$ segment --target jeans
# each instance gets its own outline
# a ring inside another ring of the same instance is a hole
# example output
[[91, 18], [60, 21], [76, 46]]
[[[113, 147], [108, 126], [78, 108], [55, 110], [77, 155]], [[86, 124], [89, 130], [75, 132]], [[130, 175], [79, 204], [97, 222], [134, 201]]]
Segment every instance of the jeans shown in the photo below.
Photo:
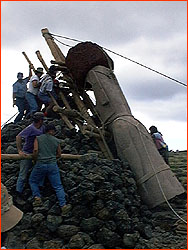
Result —
[[[19, 191], [17, 192], [22, 193], [27, 179], [28, 172], [32, 167], [33, 166], [32, 159], [25, 159], [20, 161], [20, 169], [18, 179], [17, 178], [16, 191]], [[45, 177], [44, 179], [43, 177], [43, 179], [41, 179], [39, 186], [43, 186], [44, 182]]]
[[49, 104], [51, 101], [51, 99], [48, 94], [45, 94], [39, 91], [38, 96], [41, 102], [45, 104]]
[[30, 159], [23, 159], [25, 160], [21, 160], [20, 163], [20, 169], [18, 179], [17, 178], [16, 191], [19, 191], [17, 192], [22, 193], [24, 188], [24, 186], [26, 182], [27, 176], [29, 169], [33, 168], [32, 167], [32, 160]]
[[26, 95], [26, 99], [29, 105], [29, 111], [28, 115], [31, 115], [37, 111], [38, 111], [38, 105], [36, 100], [36, 96], [33, 94], [29, 92], [27, 92]]
[[167, 165], [168, 164], [169, 166], [169, 161], [168, 157], [169, 159], [168, 147], [164, 148], [162, 148], [158, 150], [160, 154], [163, 158]]
[[[42, 103], [47, 104], [48, 104], [53, 101], [51, 99], [48, 94], [48, 93], [43, 93], [39, 91], [38, 93], [38, 97]], [[57, 100], [57, 96], [54, 90], [53, 89], [50, 93], [51, 93], [53, 97]]]
[[16, 105], [18, 108], [19, 113], [16, 117], [14, 121], [15, 124], [20, 121], [21, 121], [24, 115], [24, 111], [27, 110], [28, 110], [28, 106], [27, 102], [25, 98], [21, 98], [17, 97], [16, 100]]
[[57, 163], [37, 163], [34, 167], [31, 174], [29, 179], [29, 183], [31, 188], [33, 197], [41, 197], [39, 188], [39, 184], [40, 180], [47, 176], [50, 182], [56, 193], [56, 195], [58, 199], [60, 207], [64, 206], [66, 204], [64, 188], [63, 188], [60, 177], [59, 169], [57, 165]]

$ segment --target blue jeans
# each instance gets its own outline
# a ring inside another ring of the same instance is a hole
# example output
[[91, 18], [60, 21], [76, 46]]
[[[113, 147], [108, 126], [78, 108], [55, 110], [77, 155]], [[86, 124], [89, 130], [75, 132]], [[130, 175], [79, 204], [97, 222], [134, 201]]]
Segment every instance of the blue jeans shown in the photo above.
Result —
[[18, 179], [17, 178], [16, 191], [19, 191], [17, 192], [22, 193], [24, 188], [24, 186], [26, 182], [27, 176], [29, 169], [33, 168], [32, 167], [32, 160], [30, 159], [23, 159], [25, 160], [21, 160], [20, 163], [20, 169]]
[[38, 111], [38, 105], [36, 100], [36, 96], [33, 94], [29, 92], [27, 92], [26, 95], [26, 99], [29, 105], [29, 111], [28, 115], [31, 115], [37, 111]]
[[24, 111], [26, 110], [26, 111], [28, 110], [28, 106], [27, 102], [25, 98], [21, 98], [17, 97], [16, 100], [16, 105], [18, 108], [19, 113], [16, 117], [14, 121], [15, 124], [20, 121], [21, 121], [24, 115]]
[[[22, 193], [27, 179], [28, 171], [32, 168], [33, 164], [32, 163], [32, 159], [25, 159], [20, 161], [20, 169], [18, 179], [17, 178], [16, 191], [19, 191], [17, 192]], [[44, 177], [40, 182], [39, 186], [43, 186], [44, 181]]]
[[[45, 94], [39, 91], [38, 93], [38, 97], [42, 103], [47, 104], [49, 104], [51, 101], [52, 103], [52, 101], [48, 94], [46, 92]], [[49, 93], [51, 93], [53, 97], [57, 100], [57, 96], [54, 90], [53, 90]]]
[[29, 183], [31, 188], [33, 197], [41, 197], [39, 188], [39, 184], [40, 180], [47, 176], [50, 182], [56, 193], [56, 195], [58, 199], [60, 207], [64, 206], [66, 204], [64, 188], [63, 188], [60, 177], [59, 169], [57, 165], [57, 163], [37, 163], [34, 167], [31, 174], [29, 179]]
[[45, 104], [49, 104], [51, 101], [51, 99], [48, 94], [43, 94], [43, 93], [39, 91], [38, 96], [41, 102]]

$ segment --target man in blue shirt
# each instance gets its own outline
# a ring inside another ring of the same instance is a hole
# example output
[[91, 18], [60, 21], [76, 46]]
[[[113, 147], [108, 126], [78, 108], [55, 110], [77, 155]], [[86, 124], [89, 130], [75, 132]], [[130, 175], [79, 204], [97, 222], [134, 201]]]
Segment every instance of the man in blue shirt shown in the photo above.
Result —
[[14, 122], [15, 123], [19, 122], [23, 118], [25, 109], [27, 113], [28, 107], [27, 102], [25, 97], [27, 90], [27, 84], [32, 74], [31, 70], [30, 68], [29, 75], [29, 76], [25, 78], [23, 78], [23, 73], [19, 72], [17, 75], [17, 79], [18, 79], [13, 85], [13, 108], [15, 104], [18, 108], [19, 113], [15, 119]]
[[[24, 155], [31, 154], [33, 153], [34, 143], [35, 138], [45, 132], [45, 125], [44, 127], [43, 122], [44, 114], [41, 112], [36, 112], [33, 116], [33, 123], [20, 132], [16, 137], [16, 142], [19, 155]], [[20, 168], [19, 175], [17, 181], [16, 188], [17, 194], [21, 197], [27, 177], [28, 172], [29, 170], [32, 166], [32, 159], [25, 159], [20, 161]], [[22, 138], [24, 138], [25, 142], [22, 149]]]

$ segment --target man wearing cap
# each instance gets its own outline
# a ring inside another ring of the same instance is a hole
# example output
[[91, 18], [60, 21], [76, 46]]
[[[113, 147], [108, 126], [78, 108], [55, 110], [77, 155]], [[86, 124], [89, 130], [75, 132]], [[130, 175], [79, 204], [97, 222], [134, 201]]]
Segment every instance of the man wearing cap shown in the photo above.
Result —
[[61, 152], [60, 141], [54, 136], [55, 132], [55, 126], [49, 123], [46, 127], [46, 133], [42, 135], [36, 137], [34, 144], [34, 149], [33, 154], [36, 159], [36, 164], [33, 169], [29, 178], [29, 182], [32, 192], [34, 199], [33, 206], [37, 206], [42, 205], [42, 202], [39, 187], [39, 182], [47, 176], [50, 182], [56, 193], [62, 213], [64, 213], [71, 209], [71, 205], [66, 205], [65, 194], [61, 181], [59, 170], [57, 163], [57, 158], [61, 158]]
[[[19, 155], [24, 155], [31, 154], [33, 153], [34, 143], [35, 138], [45, 132], [45, 125], [44, 127], [43, 122], [44, 114], [41, 112], [36, 112], [33, 116], [33, 123], [21, 131], [16, 137], [16, 142]], [[20, 161], [20, 168], [19, 175], [17, 181], [16, 188], [17, 194], [21, 197], [27, 177], [28, 172], [29, 170], [32, 166], [32, 159], [25, 159]], [[22, 138], [24, 138], [25, 142], [22, 149]]]
[[30, 66], [29, 68], [29, 76], [25, 78], [23, 78], [23, 73], [19, 72], [18, 71], [17, 78], [18, 79], [13, 85], [13, 108], [15, 104], [18, 108], [18, 110], [19, 114], [16, 117], [14, 121], [14, 123], [20, 122], [24, 115], [24, 113], [25, 109], [27, 113], [28, 107], [28, 105], [25, 97], [27, 89], [27, 84], [32, 74]]
[[46, 109], [45, 110], [45, 116], [47, 116], [48, 112], [53, 105], [53, 103], [49, 95], [49, 93], [53, 95], [55, 99], [56, 98], [57, 98], [54, 90], [53, 89], [53, 82], [56, 76], [57, 69], [56, 68], [53, 64], [49, 69], [47, 73], [42, 78], [40, 82], [41, 82], [41, 85], [38, 94], [38, 96], [40, 100], [43, 104], [45, 104]]
[[35, 71], [35, 75], [33, 75], [30, 79], [29, 83], [29, 87], [26, 94], [26, 99], [29, 105], [29, 114], [28, 112], [27, 117], [29, 117], [36, 112], [39, 111], [38, 100], [38, 96], [37, 98], [39, 88], [40, 86], [40, 77], [42, 76], [43, 72], [43, 68], [38, 67]]
[[23, 216], [23, 212], [13, 205], [13, 203], [12, 196], [9, 195], [6, 187], [1, 183], [1, 249], [5, 249], [4, 244], [4, 242], [6, 238], [6, 232], [12, 228], [20, 221]]

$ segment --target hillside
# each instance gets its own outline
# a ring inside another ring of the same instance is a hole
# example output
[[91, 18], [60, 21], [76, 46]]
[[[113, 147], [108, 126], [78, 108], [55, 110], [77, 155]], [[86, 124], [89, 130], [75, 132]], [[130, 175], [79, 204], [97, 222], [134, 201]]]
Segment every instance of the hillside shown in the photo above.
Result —
[[[42, 193], [43, 197], [43, 207], [33, 207], [31, 193], [28, 183], [24, 192], [24, 200], [20, 200], [16, 197], [15, 190], [15, 186], [19, 169], [19, 161], [2, 161], [1, 174], [2, 181], [7, 187], [14, 200], [15, 205], [19, 207], [24, 213], [24, 217], [16, 227], [10, 230], [6, 248], [15, 249], [107, 249], [111, 248], [122, 249], [183, 249], [187, 248], [186, 232], [184, 223], [177, 223], [178, 219], [165, 203], [151, 210], [142, 202], [138, 193], [134, 177], [127, 162], [121, 162], [118, 158], [112, 161], [100, 158], [95, 154], [86, 154], [92, 151], [99, 151], [98, 145], [90, 138], [84, 137], [81, 133], [74, 131], [70, 131], [61, 120], [46, 119], [45, 124], [52, 123], [56, 126], [57, 131], [56, 135], [61, 141], [62, 153], [80, 154], [85, 155], [79, 160], [61, 160], [58, 164], [60, 169], [61, 177], [66, 194], [67, 202], [72, 205], [71, 211], [63, 217], [60, 214], [60, 209], [57, 202], [55, 194], [47, 179], [45, 182], [45, 186]], [[5, 126], [2, 130], [2, 153], [17, 153], [15, 137], [24, 127], [31, 123], [28, 119], [16, 125], [11, 123]], [[181, 152], [170, 152], [170, 165], [174, 172], [185, 188], [187, 187], [186, 151]], [[175, 211], [182, 217], [186, 215], [186, 195], [171, 200], [170, 203]]]
[[176, 174], [186, 190], [187, 190], [187, 151], [178, 151], [174, 152], [170, 152], [169, 155], [169, 161], [171, 168], [172, 169], [175, 174], [176, 172]]

